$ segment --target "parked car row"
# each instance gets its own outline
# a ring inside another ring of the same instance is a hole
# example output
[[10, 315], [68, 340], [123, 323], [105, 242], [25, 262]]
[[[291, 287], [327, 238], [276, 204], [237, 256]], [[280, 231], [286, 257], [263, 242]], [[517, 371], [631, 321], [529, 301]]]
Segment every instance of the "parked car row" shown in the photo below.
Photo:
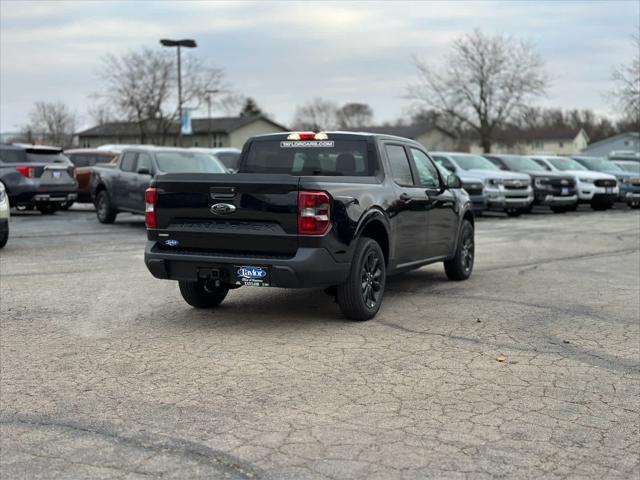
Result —
[[579, 203], [589, 204], [594, 210], [605, 210], [612, 207], [615, 202], [623, 202], [634, 208], [640, 207], [640, 176], [634, 166], [639, 162], [629, 161], [623, 162], [630, 171], [608, 160], [594, 157], [564, 157], [544, 155], [525, 156], [506, 154], [490, 154], [476, 155], [453, 152], [432, 152], [434, 160], [449, 171], [458, 175], [471, 198], [476, 215], [485, 210], [504, 211], [512, 217], [531, 211], [534, 205], [548, 206], [555, 214], [577, 209]]

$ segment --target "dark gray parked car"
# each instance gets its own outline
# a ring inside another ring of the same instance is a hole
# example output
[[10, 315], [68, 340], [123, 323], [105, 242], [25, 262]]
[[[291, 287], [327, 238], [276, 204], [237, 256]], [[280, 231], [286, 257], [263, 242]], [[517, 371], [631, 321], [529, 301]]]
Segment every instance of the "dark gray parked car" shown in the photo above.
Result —
[[76, 198], [77, 183], [74, 177], [74, 167], [70, 160], [62, 154], [62, 150], [53, 147], [27, 146], [8, 144], [0, 144], [0, 181], [4, 184], [10, 205], [18, 208], [31, 209], [35, 208], [44, 214], [51, 214], [69, 202], [73, 202]]

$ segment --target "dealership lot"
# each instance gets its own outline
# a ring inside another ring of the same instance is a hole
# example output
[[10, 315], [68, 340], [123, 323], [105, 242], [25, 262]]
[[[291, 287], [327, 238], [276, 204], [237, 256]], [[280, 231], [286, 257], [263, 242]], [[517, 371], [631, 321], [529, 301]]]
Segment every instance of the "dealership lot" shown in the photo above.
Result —
[[430, 478], [547, 477], [630, 478], [639, 469], [640, 387], [640, 213], [626, 209], [595, 213], [588, 209], [562, 216], [539, 212], [515, 219], [497, 215], [477, 219], [476, 271], [467, 283], [448, 282], [439, 264], [390, 279], [383, 306], [376, 319], [361, 323], [345, 321], [321, 290], [242, 289], [231, 292], [219, 309], [199, 312], [185, 305], [175, 283], [153, 279], [143, 264], [144, 220], [122, 213], [114, 225], [100, 225], [90, 208], [78, 207], [49, 217], [22, 211], [12, 216], [10, 242], [0, 254], [2, 472], [8, 478], [90, 477], [95, 478], [144, 478], [161, 474], [168, 478]]

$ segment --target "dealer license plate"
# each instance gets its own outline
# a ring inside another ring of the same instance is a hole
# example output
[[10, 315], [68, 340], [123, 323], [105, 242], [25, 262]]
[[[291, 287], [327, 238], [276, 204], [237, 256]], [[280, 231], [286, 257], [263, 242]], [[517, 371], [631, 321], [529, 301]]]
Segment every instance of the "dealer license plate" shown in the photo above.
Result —
[[269, 270], [267, 267], [249, 266], [235, 266], [236, 276], [236, 284], [247, 286], [266, 287], [270, 286], [270, 279]]
[[561, 195], [565, 196], [568, 195], [569, 195], [569, 189], [567, 187], [563, 187], [561, 190]]
[[605, 190], [607, 194], [609, 194], [613, 193], [613, 187], [606, 187], [606, 189]]

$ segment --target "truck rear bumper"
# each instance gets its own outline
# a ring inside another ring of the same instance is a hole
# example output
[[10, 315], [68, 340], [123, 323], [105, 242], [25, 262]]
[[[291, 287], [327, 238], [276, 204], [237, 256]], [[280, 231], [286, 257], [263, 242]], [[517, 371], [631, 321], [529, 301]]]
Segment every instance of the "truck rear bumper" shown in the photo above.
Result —
[[235, 257], [226, 253], [222, 254], [211, 252], [172, 251], [164, 248], [159, 248], [156, 242], [148, 240], [145, 250], [145, 264], [155, 278], [185, 281], [195, 281], [206, 276], [214, 270], [222, 282], [235, 283], [237, 267], [244, 266], [267, 267], [270, 273], [270, 286], [289, 288], [304, 288], [323, 287], [340, 284], [346, 280], [350, 267], [350, 263], [336, 262], [325, 248], [299, 248], [294, 257], [284, 258], [274, 258], [255, 256], [248, 258], [244, 256]]

